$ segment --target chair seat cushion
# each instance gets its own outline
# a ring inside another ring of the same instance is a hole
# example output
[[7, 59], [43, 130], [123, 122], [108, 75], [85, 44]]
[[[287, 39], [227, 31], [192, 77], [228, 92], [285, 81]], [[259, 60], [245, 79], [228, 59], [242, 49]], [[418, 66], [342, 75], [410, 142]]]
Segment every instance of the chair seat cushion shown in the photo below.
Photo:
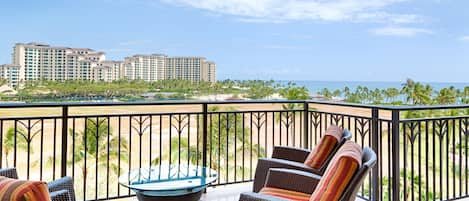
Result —
[[277, 197], [283, 198], [294, 201], [309, 201], [311, 195], [300, 192], [293, 191], [277, 188], [267, 187], [265, 187], [261, 189], [260, 194], [269, 195]]
[[49, 193], [47, 185], [45, 182], [37, 181], [29, 181], [13, 179], [1, 176], [0, 177], [0, 200], [21, 201], [50, 201]]

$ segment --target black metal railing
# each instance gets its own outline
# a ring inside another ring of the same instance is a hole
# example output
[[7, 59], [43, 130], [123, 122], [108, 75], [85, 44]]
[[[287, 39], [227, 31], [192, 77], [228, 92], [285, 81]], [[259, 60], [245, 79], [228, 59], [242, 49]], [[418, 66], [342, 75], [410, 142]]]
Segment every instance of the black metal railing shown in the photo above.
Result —
[[328, 125], [336, 124], [348, 129], [354, 134], [352, 139], [363, 146], [369, 146], [378, 154], [378, 162], [359, 192], [360, 197], [370, 200], [447, 200], [468, 197], [468, 158], [467, 154], [468, 118], [469, 105], [400, 107], [363, 105], [332, 102], [302, 101], [246, 101], [206, 102], [175, 101], [171, 102], [136, 103], [75, 103], [53, 104], [0, 104], [0, 167], [16, 166], [22, 178], [27, 179], [51, 180], [67, 175], [74, 178], [78, 198], [88, 200], [103, 200], [131, 196], [133, 192], [118, 185], [117, 177], [130, 169], [165, 164], [192, 164], [210, 166], [220, 174], [216, 185], [222, 185], [252, 181], [258, 157], [269, 157], [275, 145], [285, 145], [312, 149], [318, 142]]

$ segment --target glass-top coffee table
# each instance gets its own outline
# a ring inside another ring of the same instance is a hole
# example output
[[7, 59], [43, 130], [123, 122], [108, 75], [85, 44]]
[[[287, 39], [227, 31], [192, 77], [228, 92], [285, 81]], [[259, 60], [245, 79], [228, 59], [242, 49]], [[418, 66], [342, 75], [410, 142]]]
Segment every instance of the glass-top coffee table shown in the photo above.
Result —
[[163, 200], [167, 201], [178, 200], [183, 200], [194, 201], [199, 200], [205, 188], [212, 183], [216, 181], [217, 177], [216, 171], [206, 167], [188, 165], [161, 165], [159, 166], [153, 166], [149, 168], [141, 168], [132, 170], [119, 177], [119, 183], [124, 186], [134, 190], [139, 200]]

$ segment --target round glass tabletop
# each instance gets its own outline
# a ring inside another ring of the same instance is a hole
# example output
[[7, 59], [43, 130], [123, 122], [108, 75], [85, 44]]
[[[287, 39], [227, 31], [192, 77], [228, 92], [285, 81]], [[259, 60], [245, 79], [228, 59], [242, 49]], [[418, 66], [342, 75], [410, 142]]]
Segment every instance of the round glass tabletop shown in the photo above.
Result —
[[206, 167], [189, 165], [161, 165], [159, 166], [153, 166], [149, 168], [141, 168], [135, 169], [119, 177], [119, 183], [133, 190], [140, 191], [166, 191], [164, 192], [197, 189], [203, 188], [216, 181], [217, 177], [216, 171]]

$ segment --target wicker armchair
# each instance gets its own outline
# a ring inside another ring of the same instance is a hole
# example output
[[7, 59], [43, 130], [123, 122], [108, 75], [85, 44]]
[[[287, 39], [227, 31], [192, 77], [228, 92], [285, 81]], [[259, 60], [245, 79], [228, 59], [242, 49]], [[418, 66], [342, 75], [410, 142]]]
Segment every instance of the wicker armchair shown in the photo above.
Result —
[[[51, 198], [52, 201], [75, 201], [75, 194], [73, 186], [73, 182], [71, 177], [63, 177], [61, 178], [48, 183], [48, 186]], [[0, 169], [0, 176], [3, 176], [15, 179], [18, 179], [18, 175], [16, 169], [17, 168], [3, 168], [5, 169]]]
[[253, 187], [253, 192], [259, 192], [265, 183], [268, 171], [271, 168], [285, 168], [299, 170], [308, 172], [313, 173], [317, 175], [322, 175], [327, 167], [330, 161], [337, 151], [346, 141], [351, 139], [352, 135], [350, 131], [344, 128], [341, 139], [339, 143], [333, 150], [324, 163], [319, 169], [314, 169], [304, 163], [311, 151], [306, 149], [290, 147], [282, 146], [276, 146], [273, 151], [272, 158], [263, 158], [259, 159], [257, 165], [254, 178]]
[[[322, 188], [318, 185], [321, 179], [321, 176], [308, 172], [282, 168], [273, 168], [269, 170], [267, 179], [264, 187], [269, 187], [288, 190], [311, 195], [316, 188]], [[339, 201], [355, 201], [357, 193], [366, 176], [377, 161], [376, 154], [368, 147], [363, 149], [362, 158], [362, 165], [354, 175], [349, 183], [341, 195]], [[247, 192], [240, 195], [239, 201], [288, 201], [288, 199], [254, 192]]]

